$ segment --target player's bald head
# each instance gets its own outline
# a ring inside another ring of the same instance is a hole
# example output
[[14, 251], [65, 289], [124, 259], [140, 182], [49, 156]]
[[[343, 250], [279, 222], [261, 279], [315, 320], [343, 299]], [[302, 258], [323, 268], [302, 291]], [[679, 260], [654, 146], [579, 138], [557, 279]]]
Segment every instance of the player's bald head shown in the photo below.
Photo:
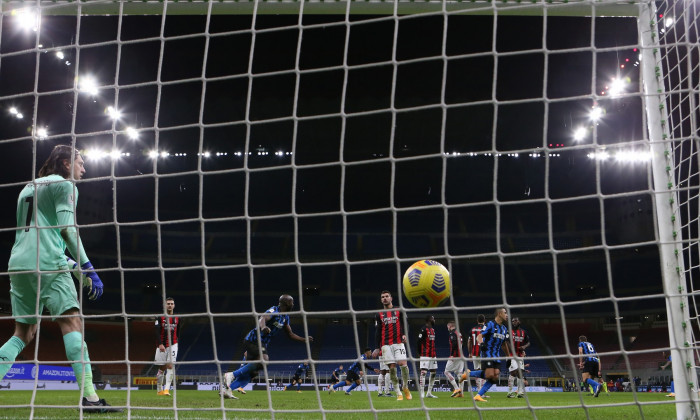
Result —
[[292, 296], [287, 294], [284, 294], [279, 297], [279, 306], [282, 307], [287, 310], [291, 310], [293, 308], [294, 304], [294, 300]]

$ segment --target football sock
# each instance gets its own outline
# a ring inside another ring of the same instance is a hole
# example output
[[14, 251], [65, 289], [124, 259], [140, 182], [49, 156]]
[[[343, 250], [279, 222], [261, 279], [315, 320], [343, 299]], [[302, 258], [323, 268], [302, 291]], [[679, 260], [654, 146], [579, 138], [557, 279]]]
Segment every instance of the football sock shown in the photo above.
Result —
[[404, 388], [408, 388], [409, 378], [409, 370], [407, 365], [404, 365], [400, 367], [403, 381]]
[[391, 381], [391, 377], [390, 372], [388, 372], [384, 374], [385, 380], [385, 393], [388, 394], [391, 392], [391, 386], [390, 388]]
[[436, 376], [434, 372], [433, 374], [432, 371], [429, 376], [429, 380], [427, 392], [429, 394], [433, 393], [432, 392], [433, 385], [435, 381]]
[[339, 382], [334, 385], [333, 384], [333, 389], [334, 389], [338, 390], [336, 389], [341, 388], [346, 385], [345, 384], [344, 382]]
[[165, 381], [163, 390], [169, 391], [172, 383], [174, 370], [172, 368], [166, 370]]
[[157, 387], [157, 391], [161, 391], [163, 390], [164, 374], [162, 370], [160, 369], [159, 369], [156, 376], [157, 382], [156, 380]]
[[515, 379], [516, 378], [511, 375], [509, 375], [508, 380], [508, 392], [512, 392], [513, 384]]
[[518, 378], [516, 379], [518, 391], [520, 394], [524, 393], [524, 379], [520, 378]]
[[[26, 344], [18, 337], [13, 335], [0, 349], [0, 360], [9, 362], [11, 361], [15, 361], [18, 354], [22, 351]], [[5, 374], [11, 369], [12, 363], [5, 364], [0, 364], [0, 379], [4, 378]]]
[[356, 388], [358, 386], [357, 383], [353, 383], [350, 387], [350, 388], [347, 389], [346, 392], [350, 392]]
[[420, 374], [420, 389], [422, 393], [425, 388], [425, 381], [426, 373], [425, 371], [421, 371]]
[[390, 373], [391, 381], [396, 392], [399, 393], [401, 392], [399, 386], [399, 384], [397, 374], [396, 367], [392, 367], [394, 368], [390, 368]]
[[71, 364], [75, 374], [78, 385], [83, 391], [84, 395], [91, 401], [90, 398], [96, 398], [96, 394], [93, 383], [93, 378], [87, 346], [83, 339], [82, 333], [75, 331], [64, 335], [63, 338], [67, 359], [72, 362]]
[[590, 378], [589, 377], [586, 381], [592, 388], [594, 392], [598, 389], [596, 388], [600, 385], [597, 382]]
[[469, 376], [470, 377], [483, 378], [483, 371], [481, 370], [472, 370], [474, 371], [470, 371]]
[[385, 379], [385, 375], [380, 373], [378, 376], [378, 393], [380, 394], [384, 394]]
[[296, 386], [297, 391], [300, 390], [301, 386], [301, 385], [300, 381], [298, 384], [297, 382], [297, 388]]
[[491, 383], [493, 382], [487, 380], [479, 391], [478, 394], [479, 396], [483, 396], [491, 387], [494, 383]]
[[251, 377], [252, 373], [256, 371], [258, 367], [258, 363], [248, 363], [237, 370], [233, 372], [234, 376], [237, 378], [240, 376], [246, 376]]

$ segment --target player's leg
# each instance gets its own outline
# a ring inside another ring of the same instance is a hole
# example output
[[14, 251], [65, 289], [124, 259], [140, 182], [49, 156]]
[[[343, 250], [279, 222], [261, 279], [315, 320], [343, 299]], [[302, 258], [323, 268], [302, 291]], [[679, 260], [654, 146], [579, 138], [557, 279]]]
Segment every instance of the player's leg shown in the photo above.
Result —
[[357, 379], [353, 381], [350, 387], [345, 392], [346, 395], [350, 395], [351, 391], [352, 391], [356, 388], [361, 384], [361, 381], [359, 377]]
[[[407, 354], [403, 343], [391, 345], [392, 352], [394, 359], [400, 367], [403, 381], [403, 386], [402, 391], [405, 399], [409, 400], [413, 399], [409, 389], [409, 381], [410, 375], [406, 355]], [[397, 393], [399, 392], [397, 389]]]
[[426, 396], [430, 398], [438, 398], [432, 394], [432, 391], [434, 383], [436, 379], [436, 370], [437, 362], [433, 360], [432, 362], [431, 360], [431, 368], [429, 372], [430, 372], [428, 383], [428, 387], [426, 392]]
[[10, 275], [11, 287], [11, 291], [10, 289], [12, 313], [16, 320], [14, 334], [4, 344], [0, 349], [0, 361], [8, 363], [0, 364], [0, 379], [2, 379], [9, 370], [19, 354], [24, 348], [28, 344], [33, 340], [37, 330], [37, 318], [17, 318], [22, 316], [35, 314], [43, 312], [43, 304], [39, 302], [39, 309], [36, 304], [37, 286], [36, 275], [32, 274], [18, 275]]
[[[427, 367], [427, 363], [422, 360], [421, 359], [419, 386], [419, 391], [421, 398], [423, 398], [425, 393], [424, 392], [425, 387], [426, 383], [426, 377], [428, 372]], [[425, 364], [425, 369], [424, 367]]]
[[380, 372], [378, 376], [378, 397], [383, 397], [384, 395], [385, 377], [385, 373], [387, 373], [383, 370], [380, 370]]
[[500, 369], [496, 368], [496, 363], [492, 361], [487, 361], [484, 371], [484, 378], [486, 380], [476, 396], [474, 398], [475, 401], [486, 401], [483, 397], [486, 392], [495, 384], [497, 383], [500, 373]]

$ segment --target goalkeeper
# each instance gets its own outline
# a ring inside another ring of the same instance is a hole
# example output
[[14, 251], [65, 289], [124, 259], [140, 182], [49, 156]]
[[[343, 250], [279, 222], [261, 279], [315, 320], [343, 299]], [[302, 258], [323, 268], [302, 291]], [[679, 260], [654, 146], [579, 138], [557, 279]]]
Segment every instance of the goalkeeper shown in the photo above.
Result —
[[[46, 307], [62, 331], [66, 355], [72, 366], [83, 397], [82, 406], [84, 412], [120, 412], [123, 410], [110, 407], [103, 399], [99, 399], [93, 386], [92, 373], [87, 346], [83, 339], [77, 292], [69, 271], [81, 265], [78, 277], [83, 279], [82, 284], [91, 300], [99, 299], [103, 291], [103, 284], [86, 255], [76, 228], [75, 211], [78, 195], [75, 181], [80, 180], [85, 172], [83, 158], [70, 146], [58, 145], [52, 151], [49, 157], [39, 171], [39, 178], [25, 186], [20, 193], [17, 203], [15, 240], [8, 265], [10, 273], [12, 315], [16, 322], [14, 334], [0, 349], [0, 377], [4, 377], [20, 352], [34, 339], [37, 329], [37, 319]], [[66, 248], [79, 263], [66, 258], [65, 252]]]

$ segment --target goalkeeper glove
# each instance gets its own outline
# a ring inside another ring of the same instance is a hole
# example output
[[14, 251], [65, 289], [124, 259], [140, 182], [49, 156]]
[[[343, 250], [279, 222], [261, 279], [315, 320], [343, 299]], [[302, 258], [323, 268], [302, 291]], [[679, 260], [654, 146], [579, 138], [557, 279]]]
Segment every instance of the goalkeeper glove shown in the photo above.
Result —
[[[96, 300], [100, 298], [103, 292], [103, 284], [91, 263], [89, 261], [81, 265], [81, 269], [80, 274], [83, 279], [84, 284], [83, 287], [88, 288], [88, 296], [90, 300]], [[72, 270], [76, 270], [77, 262], [68, 257], [66, 257], [69, 266]]]

